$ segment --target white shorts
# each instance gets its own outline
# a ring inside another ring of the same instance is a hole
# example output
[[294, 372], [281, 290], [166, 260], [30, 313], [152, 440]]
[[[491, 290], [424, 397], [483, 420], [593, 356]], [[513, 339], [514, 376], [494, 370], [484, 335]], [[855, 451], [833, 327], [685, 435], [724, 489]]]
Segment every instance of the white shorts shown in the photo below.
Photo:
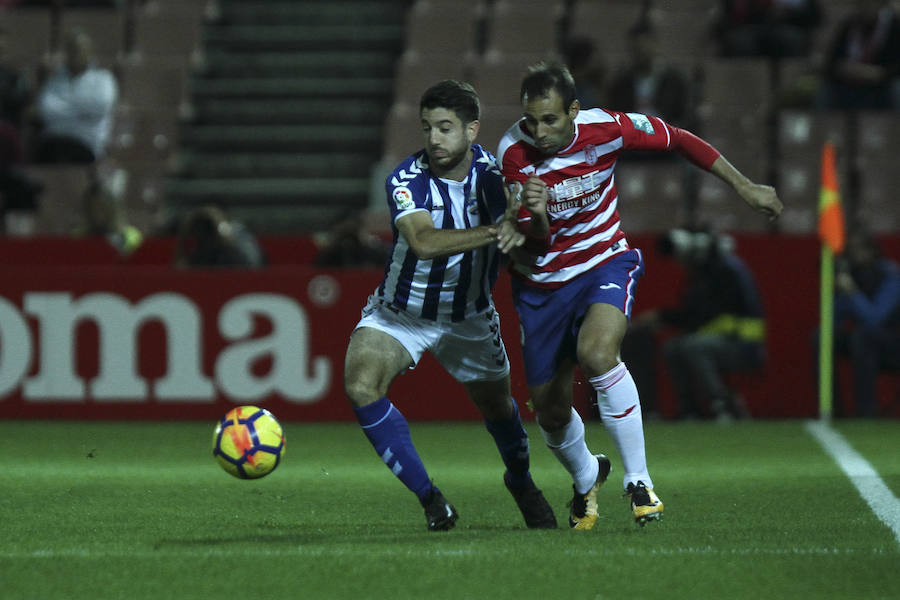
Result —
[[459, 322], [427, 320], [412, 316], [400, 309], [394, 308], [375, 296], [371, 296], [355, 329], [362, 327], [377, 329], [393, 337], [406, 349], [412, 358], [413, 364], [410, 369], [415, 368], [425, 351], [429, 351], [452, 377], [462, 383], [477, 381], [494, 381], [506, 377], [510, 371], [508, 356], [501, 336], [499, 315], [493, 306], [479, 314]]

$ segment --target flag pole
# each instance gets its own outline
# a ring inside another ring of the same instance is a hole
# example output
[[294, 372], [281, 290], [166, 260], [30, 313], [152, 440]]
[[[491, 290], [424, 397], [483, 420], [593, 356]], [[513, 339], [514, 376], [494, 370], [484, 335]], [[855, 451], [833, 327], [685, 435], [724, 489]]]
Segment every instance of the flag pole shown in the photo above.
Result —
[[834, 272], [834, 259], [833, 252], [827, 244], [822, 244], [820, 275], [820, 321], [818, 381], [819, 411], [819, 418], [826, 421], [831, 418], [833, 406], [833, 358]]
[[834, 255], [842, 253], [845, 242], [844, 219], [838, 186], [836, 160], [834, 144], [829, 141], [824, 144], [822, 155], [822, 186], [820, 191], [818, 233], [822, 242], [820, 280], [820, 309], [818, 383], [819, 411], [820, 419], [827, 420], [831, 418], [833, 409], [834, 333]]

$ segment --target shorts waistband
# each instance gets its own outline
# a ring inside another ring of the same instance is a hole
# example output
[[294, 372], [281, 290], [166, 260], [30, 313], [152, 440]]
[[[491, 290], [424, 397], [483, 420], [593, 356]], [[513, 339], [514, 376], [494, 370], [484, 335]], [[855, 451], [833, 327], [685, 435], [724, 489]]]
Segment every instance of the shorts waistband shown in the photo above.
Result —
[[490, 305], [482, 311], [454, 320], [451, 315], [445, 314], [439, 314], [434, 318], [427, 318], [420, 315], [416, 315], [402, 308], [397, 306], [392, 302], [383, 298], [373, 296], [372, 301], [376, 304], [396, 314], [405, 314], [411, 317], [433, 322], [448, 323], [459, 322], [463, 320], [484, 316], [489, 319], [493, 318], [496, 310], [494, 306]]

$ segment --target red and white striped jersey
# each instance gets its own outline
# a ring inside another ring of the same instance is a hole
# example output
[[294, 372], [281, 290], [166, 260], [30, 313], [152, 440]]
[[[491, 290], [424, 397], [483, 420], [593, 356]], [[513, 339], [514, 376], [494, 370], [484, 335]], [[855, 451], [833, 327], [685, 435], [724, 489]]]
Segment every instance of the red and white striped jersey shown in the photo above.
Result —
[[[616, 161], [623, 150], [677, 151], [702, 168], [708, 169], [719, 155], [712, 147], [688, 132], [672, 126], [658, 118], [641, 114], [615, 112], [602, 109], [580, 110], [576, 116], [574, 138], [569, 145], [552, 156], [545, 156], [536, 147], [522, 120], [511, 127], [500, 141], [498, 157], [506, 183], [524, 182], [532, 175], [536, 175], [547, 184], [549, 190], [548, 211], [551, 235], [545, 242], [545, 253], [532, 257], [533, 263], [512, 262], [512, 273], [539, 287], [556, 288], [628, 248], [617, 210], [618, 195], [614, 173]], [[525, 225], [531, 216], [523, 208], [519, 214], [520, 224]]]

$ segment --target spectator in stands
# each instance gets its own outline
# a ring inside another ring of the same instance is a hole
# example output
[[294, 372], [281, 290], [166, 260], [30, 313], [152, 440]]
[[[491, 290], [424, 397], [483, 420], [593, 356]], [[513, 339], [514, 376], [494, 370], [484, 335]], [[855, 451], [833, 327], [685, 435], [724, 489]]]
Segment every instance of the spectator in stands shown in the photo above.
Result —
[[877, 411], [876, 382], [879, 370], [900, 370], [900, 265], [883, 255], [875, 239], [866, 230], [858, 229], [849, 234], [843, 259], [838, 261], [835, 279], [835, 354], [850, 359], [853, 376], [853, 389], [857, 416], [868, 417], [875, 416]]
[[266, 259], [255, 237], [243, 224], [228, 217], [220, 208], [213, 206], [204, 206], [189, 212], [181, 224], [176, 244], [175, 265], [179, 267], [238, 267], [253, 268], [265, 266]]
[[813, 34], [822, 20], [822, 11], [818, 0], [720, 0], [713, 17], [713, 35], [718, 45], [719, 55], [726, 57], [771, 57], [775, 58], [807, 56], [810, 50]]
[[84, 211], [85, 224], [83, 229], [76, 231], [77, 235], [104, 237], [123, 257], [130, 256], [143, 242], [143, 234], [134, 226], [127, 222], [123, 204], [127, 174], [121, 168], [108, 178], [103, 177], [93, 168], [91, 178], [82, 196]]
[[29, 79], [21, 69], [9, 62], [8, 54], [9, 46], [9, 33], [4, 27], [0, 25], [0, 121], [8, 123], [17, 129], [22, 130], [24, 112], [31, 100], [31, 86]]
[[110, 136], [118, 93], [117, 83], [111, 72], [94, 64], [91, 38], [84, 30], [75, 28], [67, 34], [64, 44], [64, 60], [62, 64], [44, 66], [52, 71], [41, 85], [38, 95], [36, 109], [41, 128], [36, 140], [35, 163], [91, 163], [105, 156], [107, 143]]
[[689, 102], [690, 84], [683, 72], [659, 56], [657, 35], [649, 15], [645, 14], [628, 30], [628, 60], [616, 69], [609, 86], [607, 104], [613, 110], [641, 113], [660, 117], [668, 122], [681, 127], [693, 127]]
[[826, 60], [823, 81], [818, 100], [820, 107], [828, 109], [900, 109], [900, 30], [900, 15], [890, 0], [857, 0], [855, 10], [841, 22], [831, 43]]
[[341, 218], [318, 242], [319, 249], [314, 262], [317, 267], [384, 267], [390, 255], [390, 247], [382, 240], [365, 229], [364, 214], [355, 209]]
[[24, 74], [7, 60], [8, 41], [8, 32], [0, 25], [0, 215], [12, 210], [34, 210], [37, 205], [39, 191], [41, 186], [21, 169], [25, 159], [25, 152], [21, 135], [24, 112], [30, 100], [30, 86]]
[[746, 265], [733, 251], [733, 238], [703, 230], [674, 229], [661, 237], [659, 247], [661, 254], [673, 256], [684, 266], [687, 278], [678, 306], [644, 312], [635, 319], [628, 344], [623, 346], [623, 359], [631, 359], [629, 363], [655, 361], [655, 347], [652, 355], [625, 357], [626, 351], [636, 346], [646, 349], [649, 345], [635, 342], [635, 337], [657, 335], [666, 327], [676, 332], [663, 343], [663, 353], [679, 404], [680, 416], [686, 418], [713, 416], [720, 419], [743, 418], [750, 415], [738, 393], [727, 385], [724, 375], [734, 372], [755, 371], [765, 363], [765, 326], [761, 301], [754, 277]]

